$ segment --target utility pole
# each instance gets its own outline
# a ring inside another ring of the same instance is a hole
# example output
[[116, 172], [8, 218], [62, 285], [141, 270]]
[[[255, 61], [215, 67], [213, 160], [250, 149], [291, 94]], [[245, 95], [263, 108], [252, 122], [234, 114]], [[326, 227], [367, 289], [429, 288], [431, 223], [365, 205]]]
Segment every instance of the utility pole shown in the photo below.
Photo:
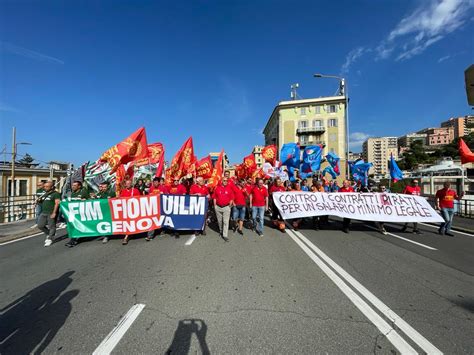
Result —
[[16, 149], [16, 127], [13, 127], [12, 138], [12, 158], [11, 177], [11, 196], [15, 196], [15, 169]]

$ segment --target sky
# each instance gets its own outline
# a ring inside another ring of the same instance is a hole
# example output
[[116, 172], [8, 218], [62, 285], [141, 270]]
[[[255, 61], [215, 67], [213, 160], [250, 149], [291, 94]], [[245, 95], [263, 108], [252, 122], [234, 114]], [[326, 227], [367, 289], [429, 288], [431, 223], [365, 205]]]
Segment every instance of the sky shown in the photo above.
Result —
[[18, 145], [18, 155], [29, 153], [40, 162], [55, 160], [79, 163], [95, 160], [107, 149], [125, 138], [142, 125], [146, 128], [149, 143], [163, 142], [168, 161], [189, 136], [193, 137], [197, 158], [225, 148], [231, 163], [237, 163], [256, 146], [264, 143], [262, 130], [278, 101], [290, 99], [290, 84], [300, 83], [298, 95], [303, 98], [334, 95], [338, 86], [337, 80], [312, 78], [315, 72], [346, 77], [350, 100], [349, 116], [351, 149], [360, 152], [362, 141], [371, 136], [398, 136], [427, 127], [434, 127], [451, 117], [473, 113], [467, 102], [464, 85], [464, 70], [474, 62], [474, 0], [420, 0], [262, 1], [258, 0], [194, 1], [18, 1], [2, 0], [0, 5], [0, 146], [11, 152], [12, 126], [17, 128], [17, 142], [30, 142], [32, 146]]

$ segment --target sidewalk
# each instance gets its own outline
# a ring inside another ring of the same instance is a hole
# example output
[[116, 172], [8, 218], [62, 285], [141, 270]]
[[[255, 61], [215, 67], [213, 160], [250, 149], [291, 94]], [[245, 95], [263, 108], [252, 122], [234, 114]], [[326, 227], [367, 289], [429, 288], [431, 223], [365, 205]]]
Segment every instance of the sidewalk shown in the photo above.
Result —
[[32, 227], [36, 224], [34, 219], [28, 219], [26, 220], [22, 220], [14, 222], [0, 224], [0, 243], [6, 242], [12, 240], [24, 237], [30, 235], [35, 234], [40, 232], [36, 227]]
[[467, 233], [474, 234], [474, 219], [456, 216], [454, 216], [452, 229], [460, 231]]

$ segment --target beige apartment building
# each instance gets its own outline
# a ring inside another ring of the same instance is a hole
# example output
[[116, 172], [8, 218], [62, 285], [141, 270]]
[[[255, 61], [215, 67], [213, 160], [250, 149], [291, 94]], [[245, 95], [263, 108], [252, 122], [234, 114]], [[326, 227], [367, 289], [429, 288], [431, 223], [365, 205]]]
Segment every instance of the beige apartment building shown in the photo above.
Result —
[[366, 140], [363, 144], [363, 159], [367, 162], [373, 163], [373, 167], [369, 170], [369, 174], [384, 176], [389, 173], [388, 162], [392, 153], [395, 160], [399, 159], [398, 158], [398, 137], [374, 137]]
[[265, 146], [257, 146], [259, 145], [253, 147], [252, 153], [254, 156], [257, 167], [258, 168], [262, 168], [265, 161], [264, 160], [262, 155], [262, 151], [264, 147]]
[[427, 134], [427, 146], [436, 146], [445, 145], [451, 143], [454, 139], [454, 127], [448, 126], [449, 127], [431, 128], [426, 128], [416, 133], [421, 134]]
[[[289, 143], [298, 142], [301, 148], [310, 145], [325, 144], [324, 154], [331, 151], [340, 157], [341, 178], [345, 176], [347, 144], [345, 114], [345, 96], [333, 96], [327, 97], [286, 101], [280, 102], [274, 109], [263, 131], [265, 138], [265, 145], [276, 144], [279, 154], [284, 143]], [[327, 165], [324, 162], [321, 169]]]
[[474, 116], [470, 115], [465, 115], [467, 116], [455, 117], [451, 118], [446, 121], [441, 123], [441, 127], [446, 128], [452, 127], [454, 135], [454, 139], [462, 137], [469, 134], [474, 131]]

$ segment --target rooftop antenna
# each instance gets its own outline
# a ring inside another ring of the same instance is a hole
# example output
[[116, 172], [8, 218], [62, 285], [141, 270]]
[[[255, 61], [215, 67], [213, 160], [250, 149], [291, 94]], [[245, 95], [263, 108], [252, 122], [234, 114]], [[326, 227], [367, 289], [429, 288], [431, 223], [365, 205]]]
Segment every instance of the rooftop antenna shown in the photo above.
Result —
[[297, 88], [299, 88], [299, 83], [296, 83], [291, 85], [291, 91], [290, 96], [292, 100], [296, 100], [297, 98]]

